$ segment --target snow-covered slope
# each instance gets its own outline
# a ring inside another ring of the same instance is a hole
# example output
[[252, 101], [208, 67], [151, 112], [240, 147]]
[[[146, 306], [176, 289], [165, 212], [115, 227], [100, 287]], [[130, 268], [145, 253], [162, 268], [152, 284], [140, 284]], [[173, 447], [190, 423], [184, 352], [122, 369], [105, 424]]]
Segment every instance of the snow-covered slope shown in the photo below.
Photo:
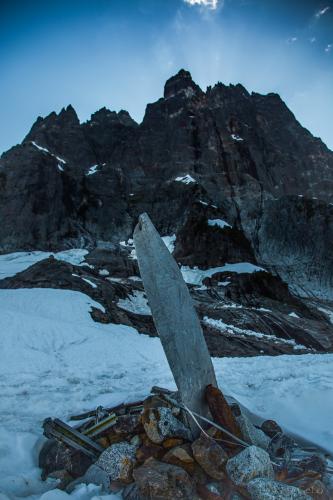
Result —
[[[153, 384], [173, 388], [174, 383], [159, 340], [138, 334], [135, 330], [127, 326], [95, 323], [89, 315], [90, 307], [102, 307], [82, 293], [63, 290], [45, 289], [21, 289], [16, 290], [0, 290], [1, 313], [0, 318], [0, 350], [1, 354], [0, 375], [1, 404], [0, 411], [0, 492], [11, 497], [50, 500], [68, 498], [64, 492], [45, 492], [54, 486], [50, 483], [42, 483], [39, 479], [37, 456], [41, 441], [41, 423], [46, 416], [65, 418], [71, 414], [102, 405], [110, 405], [146, 396]], [[331, 417], [333, 410], [333, 382], [331, 377], [332, 355], [303, 355], [297, 356], [215, 359], [214, 363], [220, 386], [254, 412], [264, 417], [274, 418], [287, 428], [333, 451], [333, 434], [331, 426]], [[100, 498], [98, 487], [80, 486], [70, 497], [81, 499]], [[107, 499], [118, 497], [108, 494]]]

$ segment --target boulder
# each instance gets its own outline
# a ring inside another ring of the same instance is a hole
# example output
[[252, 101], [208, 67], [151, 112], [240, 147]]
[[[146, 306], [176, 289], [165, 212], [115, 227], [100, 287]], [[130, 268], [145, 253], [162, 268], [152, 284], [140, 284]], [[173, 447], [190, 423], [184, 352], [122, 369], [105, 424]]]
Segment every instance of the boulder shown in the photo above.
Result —
[[109, 473], [102, 469], [98, 466], [96, 464], [92, 464], [86, 472], [85, 474], [79, 481], [83, 483], [100, 485], [106, 491], [108, 491], [110, 487], [110, 482], [111, 482]]
[[192, 448], [193, 454], [195, 459], [208, 475], [214, 479], [219, 480], [225, 478], [225, 464], [227, 463], [228, 457], [226, 453], [220, 445], [213, 440], [203, 436], [202, 436], [196, 440], [192, 443]]
[[86, 471], [92, 462], [92, 459], [79, 450], [75, 450], [53, 440], [47, 440], [43, 446], [39, 455], [39, 466], [42, 470], [42, 480], [46, 479], [49, 474], [58, 471], [67, 471], [74, 479], [83, 476]]
[[154, 443], [159, 444], [163, 443], [164, 440], [171, 437], [183, 438], [187, 440], [191, 440], [191, 434], [189, 429], [179, 420], [174, 416], [171, 409], [166, 407], [160, 407], [158, 408], [145, 410], [142, 416], [142, 420], [145, 431], [150, 440]]
[[290, 485], [283, 483], [267, 478], [260, 477], [250, 481], [247, 485], [247, 489], [252, 499], [255, 500], [311, 500], [311, 496], [310, 496], [300, 489]]
[[173, 465], [160, 462], [153, 458], [150, 458], [141, 466], [134, 470], [133, 475], [140, 494], [143, 498], [147, 498], [163, 500], [173, 500], [178, 499], [195, 500], [199, 500], [193, 483], [187, 472], [180, 467]]
[[240, 453], [227, 461], [226, 470], [229, 477], [236, 485], [244, 486], [251, 480], [257, 477], [265, 477], [271, 479], [274, 477], [274, 473], [269, 454], [261, 448], [254, 446], [249, 446], [249, 447], [240, 452]]
[[112, 445], [104, 451], [94, 465], [98, 467], [108, 474], [110, 481], [120, 481], [124, 483], [129, 483], [133, 480], [132, 475], [133, 468], [136, 461], [136, 451], [137, 447], [126, 442], [120, 442]]
[[257, 446], [266, 450], [268, 449], [270, 442], [269, 438], [260, 428], [259, 430], [243, 412], [239, 417], [235, 417], [240, 428], [244, 441], [250, 444]]
[[282, 430], [280, 426], [273, 420], [265, 420], [261, 425], [261, 429], [268, 437], [272, 438], [277, 434], [282, 433]]

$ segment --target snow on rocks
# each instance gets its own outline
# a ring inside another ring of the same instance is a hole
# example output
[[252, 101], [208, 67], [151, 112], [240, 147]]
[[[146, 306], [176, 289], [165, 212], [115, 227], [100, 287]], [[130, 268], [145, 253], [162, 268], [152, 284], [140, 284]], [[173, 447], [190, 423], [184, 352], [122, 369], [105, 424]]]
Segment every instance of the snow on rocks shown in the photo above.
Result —
[[188, 175], [176, 177], [174, 180], [177, 182], [181, 182], [185, 184], [197, 183], [195, 182], [197, 182], [190, 174], [186, 174]]
[[231, 134], [231, 138], [235, 141], [244, 141], [244, 139], [237, 134]]
[[226, 470], [231, 480], [237, 485], [244, 486], [252, 479], [259, 477], [275, 478], [272, 464], [268, 453], [261, 448], [254, 446], [250, 446], [232, 458], [229, 459], [226, 465]]
[[[222, 332], [227, 332], [228, 334], [232, 334], [244, 336], [250, 336], [269, 341], [277, 344], [279, 343], [291, 345], [294, 349], [299, 350], [308, 350], [305, 346], [298, 344], [292, 339], [286, 339], [274, 336], [275, 335], [266, 334], [247, 329], [243, 329], [238, 327], [231, 324], [227, 324], [220, 319], [213, 319], [206, 316], [203, 319], [204, 324], [211, 326]], [[231, 306], [233, 305], [225, 307], [227, 308], [235, 306]]]
[[118, 307], [125, 310], [141, 315], [151, 315], [151, 310], [148, 303], [145, 293], [142, 291], [137, 290], [133, 290], [129, 296], [125, 299], [120, 299], [117, 303]]
[[201, 285], [204, 278], [211, 277], [217, 273], [227, 272], [242, 273], [252, 273], [261, 271], [265, 271], [265, 269], [248, 262], [243, 262], [239, 263], [231, 264], [226, 264], [223, 266], [203, 270], [196, 267], [182, 266], [181, 271], [184, 279], [186, 283], [196, 285]]
[[[34, 141], [31, 141], [31, 143], [34, 147], [43, 152], [48, 154], [53, 157], [60, 163], [64, 165], [67, 163], [65, 160], [52, 153], [46, 148], [39, 145]], [[58, 164], [58, 169], [62, 171], [63, 171], [63, 167], [62, 166]]]
[[209, 226], [214, 227], [218, 227], [221, 229], [227, 227], [231, 228], [232, 226], [228, 223], [225, 221], [221, 219], [208, 219], [207, 223], [208, 223]]
[[24, 252], [19, 252], [0, 255], [0, 279], [11, 277], [18, 273], [23, 271], [34, 264], [40, 261], [48, 258], [52, 255], [57, 259], [78, 266], [89, 265], [83, 261], [88, 252], [88, 250], [82, 249], [72, 249], [55, 253], [42, 251]]

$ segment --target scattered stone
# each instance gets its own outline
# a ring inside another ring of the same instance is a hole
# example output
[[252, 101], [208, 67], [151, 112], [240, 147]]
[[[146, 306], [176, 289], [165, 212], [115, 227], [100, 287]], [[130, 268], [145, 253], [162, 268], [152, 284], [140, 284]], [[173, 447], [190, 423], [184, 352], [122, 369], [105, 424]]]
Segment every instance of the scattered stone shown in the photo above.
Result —
[[299, 488], [267, 478], [260, 477], [250, 481], [247, 485], [247, 489], [250, 495], [253, 500], [311, 500], [311, 497]]
[[168, 438], [164, 441], [163, 442], [163, 447], [166, 449], [175, 448], [173, 447], [179, 446], [183, 444], [183, 439], [179, 438]]
[[261, 448], [254, 446], [249, 446], [237, 455], [227, 461], [226, 470], [230, 479], [237, 485], [244, 486], [253, 478], [260, 477], [274, 478], [274, 472], [268, 453]]
[[145, 498], [165, 500], [183, 499], [192, 500], [198, 500], [194, 485], [188, 473], [180, 467], [160, 462], [153, 458], [150, 458], [141, 466], [135, 469], [133, 473], [134, 478], [139, 490], [140, 494]]
[[267, 450], [271, 457], [283, 458], [287, 462], [289, 462], [291, 455], [291, 453], [295, 446], [294, 440], [288, 436], [282, 433], [274, 435], [270, 442]]
[[145, 462], [148, 458], [153, 457], [157, 459], [161, 459], [165, 453], [166, 451], [162, 446], [154, 444], [155, 443], [150, 442], [150, 444], [145, 443], [140, 446], [137, 450], [136, 453], [136, 457], [137, 461], [141, 463]]
[[269, 445], [270, 441], [269, 437], [260, 429], [256, 428], [248, 417], [243, 413], [239, 417], [235, 417], [240, 428], [243, 438], [243, 440], [250, 444], [257, 446], [264, 449], [264, 450], [268, 450]]
[[319, 455], [312, 455], [310, 456], [305, 458], [298, 463], [299, 467], [306, 471], [310, 471], [319, 472], [320, 474], [324, 474], [326, 470], [326, 464], [324, 459]]
[[44, 445], [39, 455], [39, 466], [42, 470], [42, 478], [44, 481], [51, 472], [62, 470], [66, 470], [74, 479], [83, 476], [86, 471], [92, 462], [92, 459], [90, 458], [82, 452], [67, 447], [61, 443], [59, 443], [54, 440], [48, 440]]
[[88, 469], [85, 474], [79, 481], [83, 483], [90, 484], [90, 483], [102, 486], [102, 488], [106, 491], [110, 490], [110, 477], [109, 473], [105, 471], [95, 464], [92, 464]]
[[102, 437], [98, 439], [97, 440], [96, 442], [102, 446], [104, 448], [108, 448], [110, 446], [110, 442], [108, 438], [106, 437]]
[[166, 407], [160, 407], [158, 408], [145, 410], [142, 415], [142, 420], [145, 432], [149, 438], [153, 443], [160, 444], [166, 439], [170, 437], [174, 437], [183, 438], [187, 440], [191, 440], [191, 434], [188, 428], [179, 420], [174, 416], [171, 409]]
[[228, 457], [226, 453], [221, 446], [214, 441], [206, 437], [202, 436], [192, 443], [192, 449], [194, 457], [199, 464], [209, 476], [215, 479], [219, 480], [225, 478], [225, 465], [228, 459]]
[[140, 414], [135, 414], [133, 415], [129, 414], [127, 415], [118, 416], [116, 424], [112, 427], [112, 431], [117, 434], [136, 434], [142, 432], [142, 426], [140, 420]]
[[330, 498], [329, 493], [325, 485], [320, 479], [316, 478], [311, 478], [307, 477], [302, 479], [293, 484], [302, 490], [306, 493], [311, 497], [315, 499], [325, 500]]
[[181, 467], [192, 477], [193, 481], [197, 484], [205, 484], [207, 481], [207, 476], [202, 468], [194, 459], [191, 446], [189, 443], [174, 448], [168, 451], [164, 456], [162, 460], [164, 462]]
[[73, 477], [65, 470], [58, 470], [49, 474], [48, 477], [49, 478], [58, 480], [57, 487], [58, 489], [65, 490], [68, 485], [73, 481]]
[[136, 483], [132, 483], [128, 485], [127, 485], [122, 492], [122, 496], [123, 500], [144, 500], [142, 496], [140, 494], [138, 487]]
[[261, 426], [261, 429], [268, 437], [273, 438], [275, 435], [283, 432], [280, 426], [273, 420], [267, 420], [263, 422]]
[[121, 481], [125, 483], [128, 483], [132, 481], [132, 473], [134, 465], [136, 461], [136, 446], [130, 444], [126, 442], [121, 442], [111, 446], [102, 453], [96, 462], [95, 465], [107, 473], [111, 481]]
[[172, 463], [167, 461], [169, 460], [173, 457], [179, 461], [184, 463], [186, 464], [190, 463], [194, 463], [194, 459], [192, 455], [192, 452], [191, 447], [188, 443], [188, 445], [178, 446], [168, 451], [164, 457], [166, 462], [170, 463]]

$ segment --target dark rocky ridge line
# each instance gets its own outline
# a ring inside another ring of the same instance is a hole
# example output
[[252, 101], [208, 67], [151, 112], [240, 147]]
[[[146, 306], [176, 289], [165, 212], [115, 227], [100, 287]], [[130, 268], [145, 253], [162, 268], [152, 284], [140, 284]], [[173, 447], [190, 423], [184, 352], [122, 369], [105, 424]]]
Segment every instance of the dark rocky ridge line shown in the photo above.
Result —
[[[21, 275], [1, 282], [0, 287], [43, 286], [43, 272], [46, 285], [84, 291], [107, 307], [105, 317], [95, 312], [95, 320], [124, 322], [154, 336], [155, 332], [150, 318], [119, 310], [116, 300], [142, 288], [127, 278], [138, 274], [136, 263], [130, 256], [130, 250], [119, 243], [130, 239], [139, 214], [147, 212], [161, 235], [176, 235], [174, 256], [181, 265], [206, 269], [241, 262], [249, 262], [263, 267], [267, 272], [253, 274], [217, 273], [204, 281], [204, 287], [190, 286], [206, 333], [211, 353], [232, 355], [291, 352], [296, 351], [291, 345], [253, 336], [243, 336], [237, 329], [257, 332], [289, 340], [320, 352], [331, 351], [333, 334], [328, 316], [318, 310], [318, 306], [331, 311], [333, 295], [333, 154], [322, 142], [301, 126], [277, 94], [261, 95], [247, 92], [243, 86], [218, 84], [204, 92], [193, 81], [189, 72], [182, 70], [166, 82], [163, 97], [148, 106], [142, 124], [137, 124], [126, 111], [114, 112], [104, 108], [94, 113], [89, 121], [81, 124], [72, 105], [44, 118], [39, 117], [22, 143], [3, 154], [0, 160], [0, 253], [30, 250], [53, 251], [81, 247], [91, 250], [87, 260], [98, 270], [107, 267], [111, 274], [124, 280], [118, 287], [99, 276], [97, 291], [74, 277], [58, 282], [59, 263], [38, 264]], [[222, 331], [203, 321], [207, 317], [225, 322]], [[215, 220], [225, 221], [223, 227], [209, 223]], [[300, 318], [289, 317], [291, 310]]]

